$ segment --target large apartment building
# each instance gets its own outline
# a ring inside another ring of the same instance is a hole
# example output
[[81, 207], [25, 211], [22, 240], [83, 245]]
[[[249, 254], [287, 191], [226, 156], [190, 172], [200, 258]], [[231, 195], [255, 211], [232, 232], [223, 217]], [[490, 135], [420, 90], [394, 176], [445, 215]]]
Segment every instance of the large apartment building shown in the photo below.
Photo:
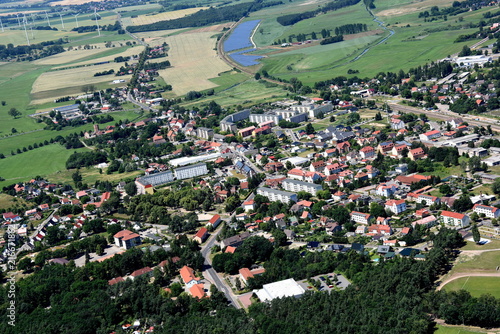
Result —
[[257, 189], [257, 194], [264, 196], [269, 198], [270, 201], [278, 201], [284, 203], [297, 202], [298, 199], [296, 194], [294, 193], [272, 189], [270, 188], [261, 187]]
[[176, 179], [179, 180], [196, 177], [199, 176], [204, 175], [208, 173], [208, 169], [206, 164], [204, 163], [199, 163], [201, 164], [197, 164], [178, 168], [175, 169], [174, 172]]
[[295, 192], [304, 191], [316, 196], [317, 192], [318, 191], [322, 190], [322, 186], [318, 184], [306, 182], [301, 181], [292, 179], [285, 179], [282, 183], [283, 188], [288, 191]]

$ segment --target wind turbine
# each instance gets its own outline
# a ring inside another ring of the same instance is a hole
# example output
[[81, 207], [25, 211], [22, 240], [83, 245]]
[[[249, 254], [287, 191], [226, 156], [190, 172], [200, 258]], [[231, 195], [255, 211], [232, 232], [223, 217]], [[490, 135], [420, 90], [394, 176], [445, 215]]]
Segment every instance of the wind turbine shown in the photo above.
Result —
[[62, 29], [65, 29], [63, 20], [62, 15], [62, 13], [59, 13], [61, 21], [62, 27]]
[[50, 20], [46, 10], [45, 9], [45, 13], [48, 25], [50, 26], [48, 27], [51, 27]]
[[20, 21], [19, 18], [19, 14], [15, 14], [17, 18], [19, 28], [20, 27], [21, 27]]
[[94, 9], [95, 18], [97, 26], [98, 35], [101, 36], [100, 28], [99, 25], [97, 17], [98, 17], [97, 10], [96, 6]]
[[25, 32], [25, 36], [26, 36], [28, 46], [30, 46], [30, 43], [27, 31], [26, 24], [26, 17], [24, 14], [23, 23]]
[[78, 28], [79, 27], [78, 23], [77, 16], [80, 15], [79, 13], [75, 15], [74, 15], [76, 22], [76, 27]]
[[0, 26], [3, 33], [4, 31], [4, 29], [3, 24], [0, 18]]

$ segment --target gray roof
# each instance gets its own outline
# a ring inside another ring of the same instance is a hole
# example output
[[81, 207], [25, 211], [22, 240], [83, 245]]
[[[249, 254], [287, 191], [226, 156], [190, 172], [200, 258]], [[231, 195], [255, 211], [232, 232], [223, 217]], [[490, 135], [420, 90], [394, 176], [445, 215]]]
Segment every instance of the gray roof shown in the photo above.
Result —
[[322, 190], [322, 185], [313, 183], [301, 181], [287, 178], [287, 179], [284, 180], [283, 183], [290, 183], [303, 186], [310, 187], [311, 187], [317, 190]]

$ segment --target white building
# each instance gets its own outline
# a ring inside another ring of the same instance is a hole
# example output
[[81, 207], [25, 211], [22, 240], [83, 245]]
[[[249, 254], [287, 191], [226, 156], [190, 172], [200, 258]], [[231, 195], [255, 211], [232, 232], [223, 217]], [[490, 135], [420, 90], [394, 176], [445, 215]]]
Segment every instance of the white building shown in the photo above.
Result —
[[197, 129], [197, 137], [205, 139], [208, 139], [213, 138], [214, 134], [214, 132], [212, 129], [204, 127], [201, 127]]
[[270, 201], [278, 201], [283, 203], [296, 202], [297, 202], [297, 195], [294, 193], [267, 188], [261, 187], [257, 189], [257, 194], [267, 197], [268, 197]]
[[498, 218], [500, 215], [500, 211], [498, 208], [490, 206], [488, 206], [480, 204], [475, 204], [472, 210], [478, 214], [484, 214], [486, 217], [491, 218]]
[[263, 114], [250, 114], [249, 118], [250, 122], [256, 123], [258, 124], [271, 121], [276, 125], [278, 125], [279, 121], [283, 118], [282, 117], [273, 113], [265, 113]]
[[492, 61], [492, 57], [483, 55], [476, 55], [474, 56], [457, 57], [452, 60], [456, 63], [456, 64], [462, 67], [472, 67], [475, 65], [483, 66], [484, 64]]
[[427, 141], [437, 138], [441, 137], [441, 132], [438, 130], [432, 130], [425, 133], [419, 135], [420, 140]]
[[383, 183], [377, 187], [376, 192], [377, 195], [380, 196], [390, 197], [392, 195], [396, 192], [398, 188], [393, 184], [389, 184]]
[[295, 192], [304, 191], [316, 196], [317, 192], [318, 191], [322, 190], [322, 186], [318, 184], [300, 181], [298, 180], [289, 179], [285, 179], [282, 183], [283, 188], [288, 191]]
[[300, 298], [306, 291], [292, 278], [284, 280], [263, 285], [262, 289], [256, 290], [253, 291], [262, 302], [266, 302], [271, 301], [277, 298], [290, 297]]
[[463, 227], [461, 228], [468, 226], [470, 223], [469, 217], [467, 215], [448, 211], [443, 211], [441, 212], [440, 221], [443, 223], [447, 225], [456, 226]]
[[385, 203], [385, 209], [387, 209], [397, 215], [405, 211], [406, 211], [406, 204], [405, 200], [401, 199], [402, 200], [390, 200]]
[[148, 175], [138, 178], [135, 182], [137, 189], [138, 194], [145, 194], [145, 188], [150, 185], [154, 187], [163, 185], [174, 181], [174, 174], [170, 171], [166, 171], [164, 172], [156, 173]]
[[208, 172], [207, 165], [203, 163], [198, 164], [174, 169], [174, 172], [175, 176], [177, 180], [179, 180], [191, 178], [207, 174]]
[[370, 214], [369, 213], [365, 213], [354, 211], [352, 211], [351, 214], [351, 220], [355, 221], [357, 223], [364, 224], [368, 224], [369, 222], [372, 218]]

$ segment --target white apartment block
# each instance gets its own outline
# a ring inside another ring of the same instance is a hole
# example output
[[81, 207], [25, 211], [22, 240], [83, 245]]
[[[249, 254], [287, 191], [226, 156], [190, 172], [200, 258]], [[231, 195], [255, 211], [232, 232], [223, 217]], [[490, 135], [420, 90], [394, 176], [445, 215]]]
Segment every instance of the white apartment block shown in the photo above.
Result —
[[177, 168], [174, 171], [176, 179], [179, 180], [191, 178], [203, 175], [208, 174], [208, 170], [206, 164], [202, 163], [198, 164]]
[[390, 200], [385, 203], [385, 209], [387, 209], [397, 215], [405, 211], [406, 211], [406, 204], [405, 200]]
[[478, 214], [483, 214], [487, 217], [492, 219], [494, 218], [498, 218], [500, 215], [500, 211], [498, 208], [490, 206], [488, 206], [480, 204], [475, 204], [472, 210]]
[[170, 171], [166, 171], [164, 172], [156, 173], [148, 175], [138, 178], [135, 182], [138, 190], [138, 194], [145, 194], [145, 187], [149, 185], [153, 186], [153, 187], [166, 184], [170, 182], [174, 181], [174, 174]]
[[296, 194], [290, 192], [277, 190], [269, 188], [268, 188], [261, 187], [257, 189], [257, 194], [267, 197], [271, 201], [278, 201], [284, 203], [297, 202], [298, 199]]
[[446, 225], [454, 226], [465, 227], [469, 226], [470, 222], [468, 215], [447, 211], [441, 211], [440, 221]]
[[304, 191], [316, 196], [317, 192], [318, 191], [322, 190], [322, 186], [321, 185], [297, 180], [289, 179], [285, 179], [282, 183], [283, 188], [288, 191], [295, 192]]
[[351, 214], [351, 220], [355, 221], [357, 223], [364, 224], [368, 224], [372, 217], [371, 216], [369, 213], [365, 213], [354, 211], [352, 211]]

